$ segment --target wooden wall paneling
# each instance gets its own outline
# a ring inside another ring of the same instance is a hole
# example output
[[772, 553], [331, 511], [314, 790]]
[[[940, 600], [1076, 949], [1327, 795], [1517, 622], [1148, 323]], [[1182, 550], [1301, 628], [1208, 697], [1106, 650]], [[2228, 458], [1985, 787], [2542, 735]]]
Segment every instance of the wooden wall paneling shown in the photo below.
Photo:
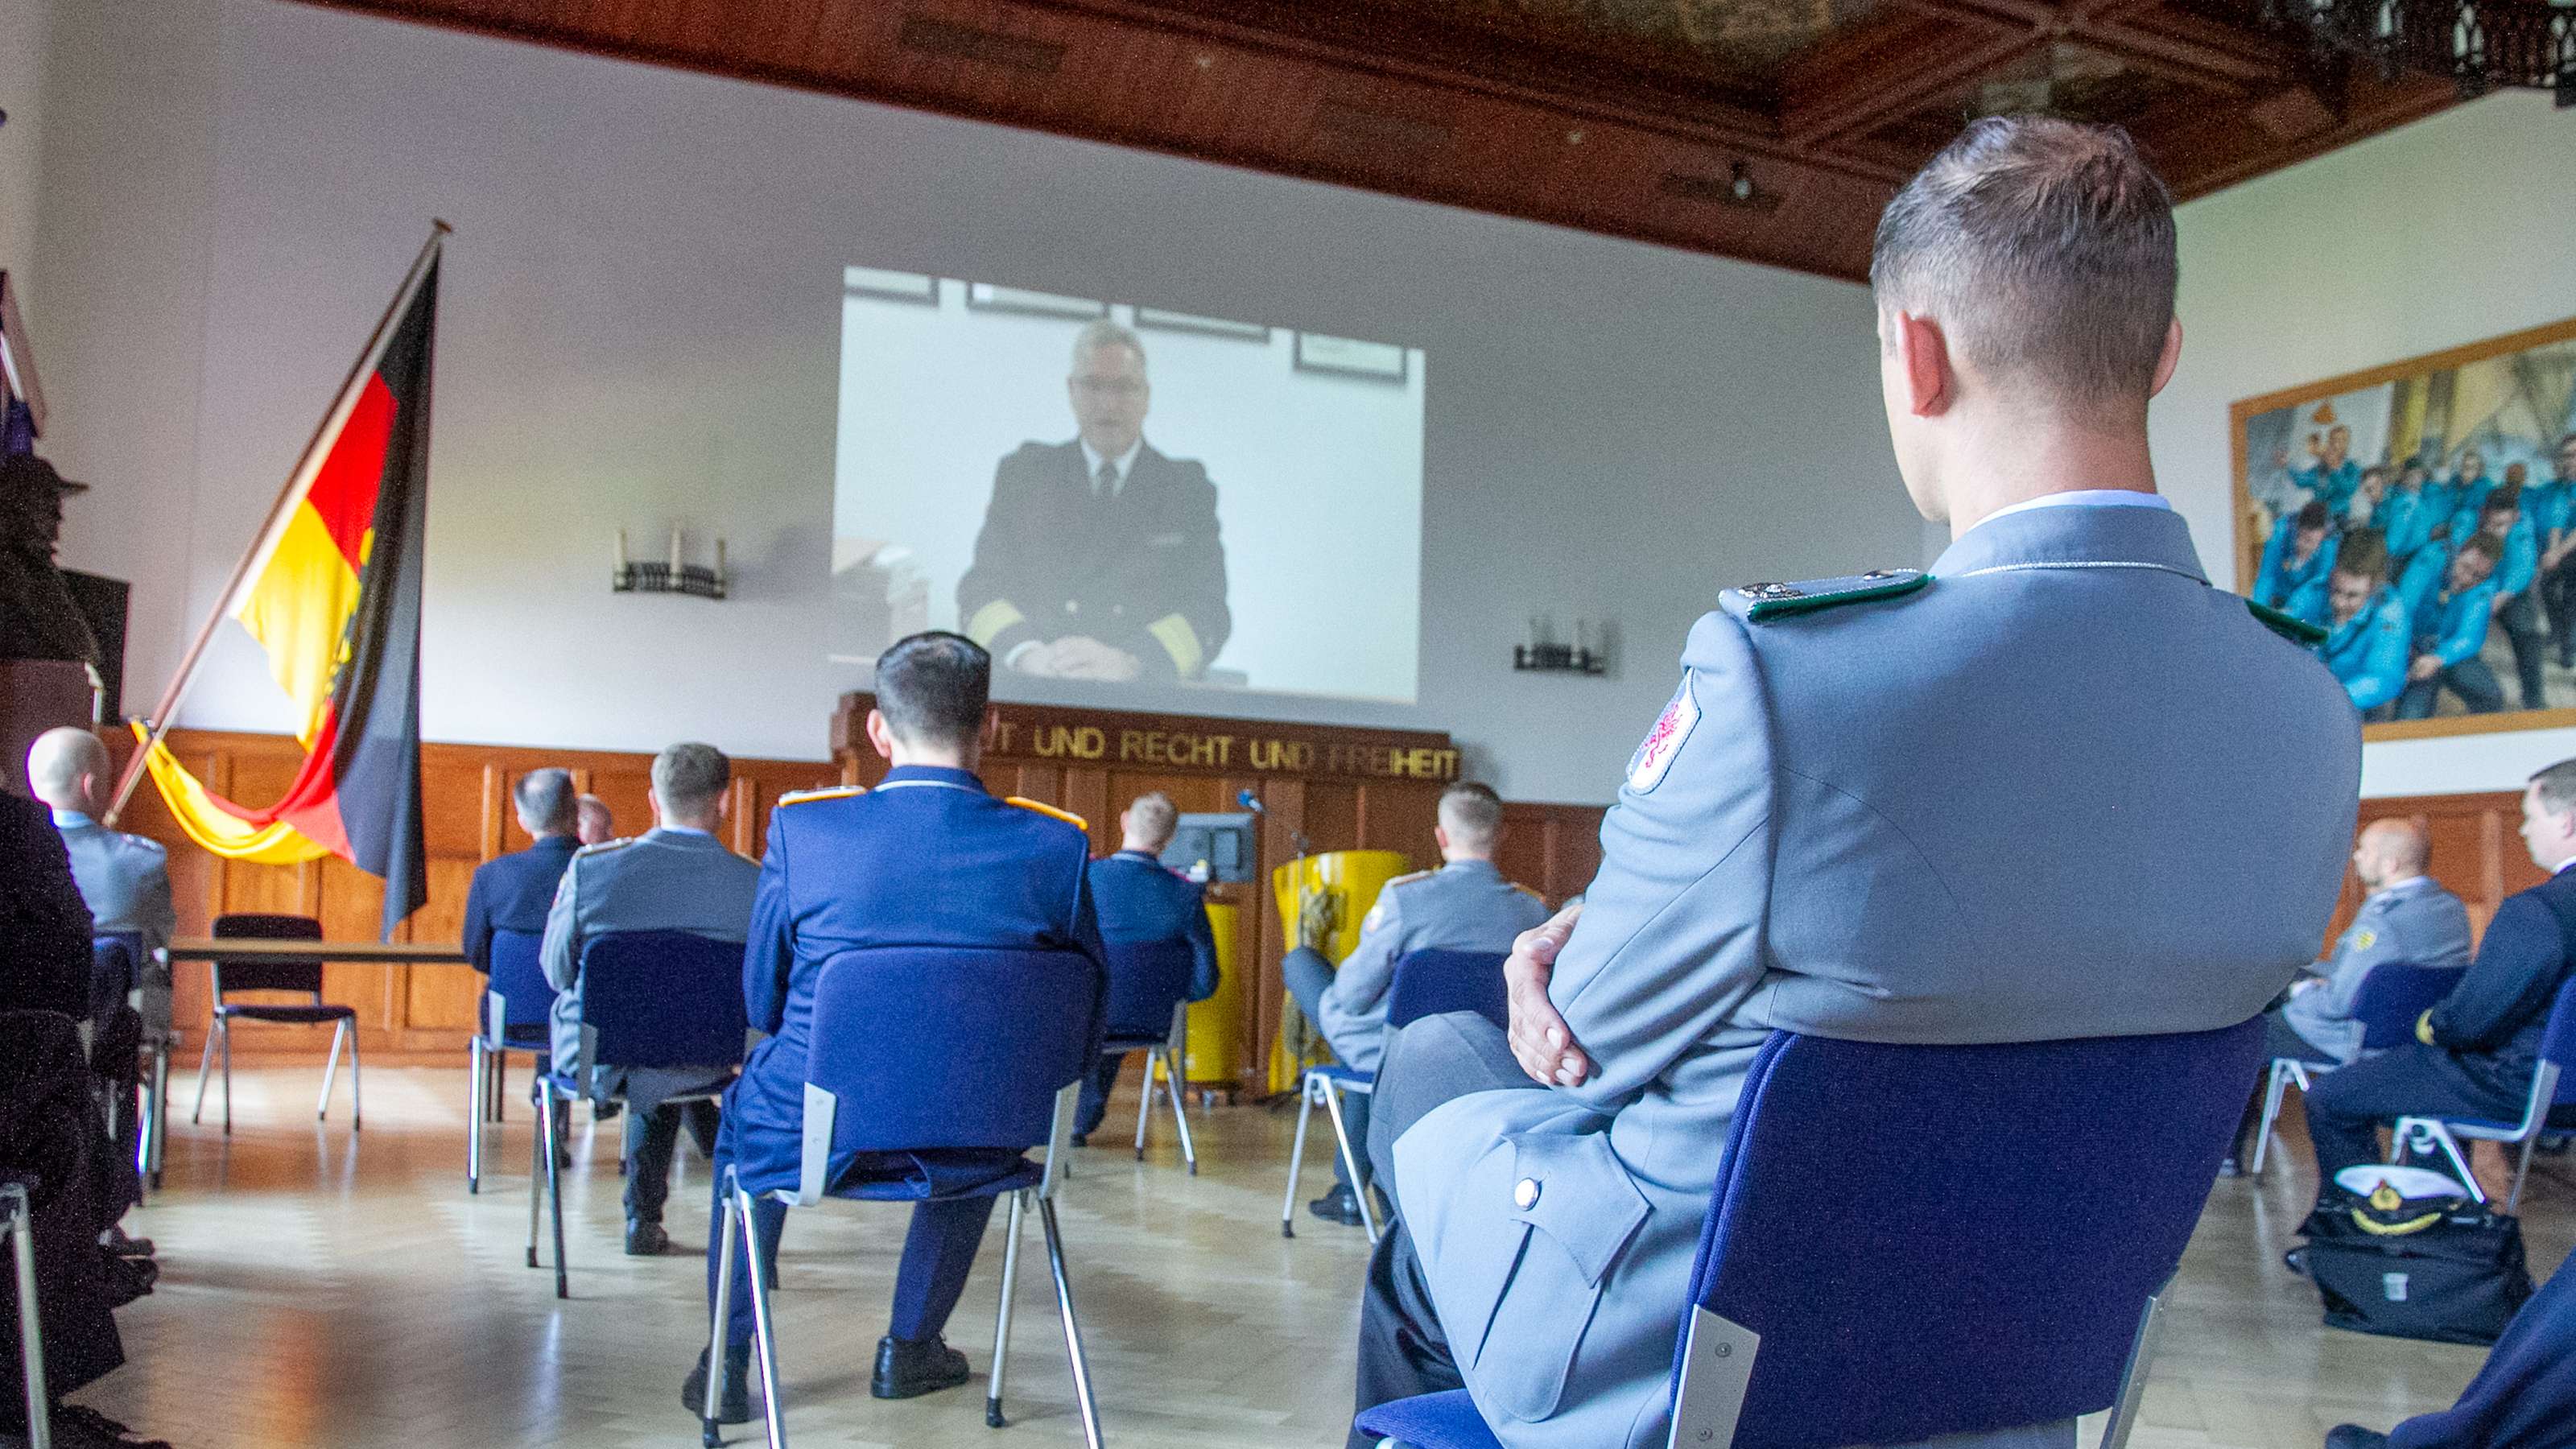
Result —
[[[2504, 897], [2538, 884], [2546, 876], [2531, 860], [2519, 836], [2521, 797], [2519, 790], [2483, 793], [2385, 798], [2362, 801], [2359, 813], [2362, 825], [2383, 818], [2418, 818], [2426, 825], [2432, 846], [2428, 872], [2463, 899], [2470, 917], [2473, 935], [2480, 936]], [[2356, 881], [2347, 871], [2342, 895], [2325, 939], [2330, 943], [2348, 924], [2362, 894]]]

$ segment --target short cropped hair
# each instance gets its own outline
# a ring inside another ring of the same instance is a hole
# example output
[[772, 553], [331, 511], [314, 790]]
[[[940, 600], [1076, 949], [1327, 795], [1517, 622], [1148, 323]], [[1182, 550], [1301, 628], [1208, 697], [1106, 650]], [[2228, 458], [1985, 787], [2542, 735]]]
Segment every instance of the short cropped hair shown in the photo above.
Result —
[[2389, 559], [2384, 532], [2376, 528], [2361, 528], [2346, 534], [2337, 556], [2334, 572], [2354, 577], [2367, 578], [2377, 581], [2385, 578]]
[[876, 667], [876, 706], [893, 732], [910, 744], [955, 747], [969, 743], [980, 734], [989, 700], [991, 657], [984, 648], [964, 636], [944, 631], [928, 631], [902, 638], [879, 657]]
[[2493, 537], [2483, 533], [2474, 533], [2460, 547], [2460, 553], [2465, 554], [2474, 554], [2486, 560], [2492, 565], [2501, 561], [2502, 545]]
[[2312, 500], [2301, 507], [2296, 517], [2295, 528], [2299, 531], [2313, 531], [2326, 529], [2331, 526], [2332, 518], [2331, 512], [2321, 500]]
[[2500, 485], [2489, 494], [2480, 508], [2479, 515], [2481, 520], [2490, 515], [2505, 513], [2519, 513], [2521, 505], [2521, 485], [2517, 482], [2508, 482]]
[[723, 794], [731, 780], [730, 760], [723, 752], [705, 743], [685, 742], [670, 746], [657, 755], [650, 770], [653, 791], [667, 810], [695, 813], [714, 803]]
[[2061, 406], [2146, 405], [2174, 315], [2178, 260], [2171, 196], [2123, 129], [2037, 116], [2012, 116], [1975, 121], [1917, 174], [1885, 209], [1876, 232], [1870, 277], [1881, 310], [1927, 313], [1940, 322], [1952, 347], [1985, 377], [2042, 393]]
[[578, 794], [570, 771], [557, 767], [548, 767], [529, 772], [514, 785], [513, 796], [520, 822], [532, 834], [571, 834], [577, 822]]
[[2576, 758], [2549, 765], [2529, 777], [2529, 785], [2536, 788], [2539, 801], [2543, 808], [2553, 814], [2564, 814], [2576, 809]]
[[1134, 353], [1140, 366], [1145, 365], [1148, 357], [1140, 338], [1133, 330], [1103, 317], [1087, 323], [1077, 332], [1072, 351], [1072, 364], [1078, 368], [1084, 357], [1093, 352], [1110, 347], [1122, 347]]
[[1490, 849], [1500, 834], [1503, 815], [1502, 801], [1491, 787], [1477, 781], [1458, 781], [1444, 790], [1438, 801], [1438, 820], [1449, 834], [1471, 849]]
[[1158, 851], [1170, 842], [1175, 831], [1178, 815], [1176, 806], [1169, 796], [1158, 790], [1137, 797], [1128, 808], [1127, 816], [1130, 824], [1139, 838]]

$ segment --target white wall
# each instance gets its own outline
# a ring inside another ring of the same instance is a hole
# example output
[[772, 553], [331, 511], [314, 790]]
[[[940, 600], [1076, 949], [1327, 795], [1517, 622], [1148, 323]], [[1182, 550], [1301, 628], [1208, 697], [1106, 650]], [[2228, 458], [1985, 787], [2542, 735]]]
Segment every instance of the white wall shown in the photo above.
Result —
[[[1420, 704], [1247, 700], [1247, 714], [1454, 729], [1476, 768], [1517, 799], [1607, 800], [1629, 751], [1667, 696], [1682, 635], [1725, 585], [1910, 561], [1921, 534], [1894, 478], [1878, 408], [1869, 304], [1860, 288], [1533, 225], [1140, 153], [260, 0], [57, 0], [44, 225], [59, 462], [99, 486], [71, 520], [70, 560], [137, 582], [129, 695], [155, 692], [433, 216], [456, 223], [443, 293], [429, 535], [424, 710], [431, 738], [643, 749], [694, 735], [747, 754], [819, 757], [832, 699], [865, 675], [824, 663], [841, 267], [851, 260], [1415, 343], [1430, 357]], [[731, 602], [611, 596], [604, 577], [612, 529], [655, 538], [673, 524], [730, 538], [742, 588]], [[1509, 651], [1535, 613], [1616, 621], [1622, 664], [1610, 681], [1513, 675]], [[243, 638], [229, 628], [184, 719], [205, 726], [280, 728], [283, 710]]]
[[[2179, 212], [2184, 361], [2151, 417], [2159, 484], [2188, 515], [2213, 579], [2233, 581], [2227, 544], [2232, 481], [2227, 422], [2230, 402], [2576, 315], [2576, 111], [2556, 111], [2545, 93], [2494, 96], [2325, 157], [2186, 205]], [[2365, 748], [2365, 796], [2515, 789], [2535, 768], [2576, 754], [2576, 730], [2555, 729], [2372, 744]]]
[[[8, 118], [0, 128], [0, 270], [8, 270], [19, 287], [32, 287], [36, 240], [35, 209], [38, 196], [47, 50], [55, 0], [0, 0], [0, 109]], [[34, 316], [29, 316], [31, 330], [38, 325]]]

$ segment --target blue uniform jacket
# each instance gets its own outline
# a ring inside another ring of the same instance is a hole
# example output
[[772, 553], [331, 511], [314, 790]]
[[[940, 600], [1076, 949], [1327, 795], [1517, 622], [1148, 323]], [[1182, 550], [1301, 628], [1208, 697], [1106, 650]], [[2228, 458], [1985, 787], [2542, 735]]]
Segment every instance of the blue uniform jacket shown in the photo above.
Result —
[[[824, 962], [843, 951], [874, 946], [944, 946], [1079, 950], [1107, 970], [1089, 885], [1087, 836], [1065, 819], [998, 799], [969, 771], [908, 765], [893, 769], [873, 791], [830, 791], [782, 800], [771, 817], [743, 966], [749, 1024], [770, 1036], [753, 1050], [724, 1107], [742, 1181], [756, 1191], [793, 1184], [799, 1173], [805, 1077], [814, 995]], [[879, 1043], [836, 1043], [838, 1050], [876, 1051]], [[835, 1178], [851, 1165], [846, 1153], [830, 1164]], [[1096, 1009], [1096, 1003], [1068, 1003], [1068, 1009]]]
[[82, 897], [91, 912], [94, 932], [129, 931], [139, 933], [148, 958], [136, 964], [135, 1002], [146, 1026], [165, 1030], [171, 1025], [171, 982], [168, 962], [152, 954], [166, 948], [176, 922], [165, 847], [155, 841], [107, 828], [83, 813], [55, 810], [52, 816]]
[[2493, 577], [2474, 588], [2457, 594], [2444, 592], [2450, 560], [2450, 549], [2437, 541], [2418, 552], [2398, 588], [2410, 620], [2410, 631], [2416, 651], [2435, 653], [2446, 667], [2477, 656], [2483, 648], [2491, 622], [2498, 581]]
[[2519, 1101], [2529, 1090], [2543, 1034], [2557, 993], [2576, 962], [2576, 870], [2560, 869], [2550, 880], [2507, 898], [2499, 906], [2459, 984], [2428, 1014], [2422, 1033], [2431, 1044], [2450, 1051], [2463, 1072], [2496, 1096]]
[[2254, 596], [2256, 600], [2276, 609], [2289, 609], [2293, 596], [2310, 583], [2323, 581], [2330, 573], [2340, 545], [2340, 536], [2331, 531], [2306, 562], [2294, 564], [2289, 558], [2297, 528], [2296, 513], [2285, 515], [2275, 528], [2262, 556]]
[[1186, 940], [1192, 948], [1194, 963], [1188, 999], [1194, 1002], [1212, 997], [1221, 982], [1213, 932], [1205, 910], [1202, 886], [1165, 868], [1151, 855], [1123, 850], [1089, 864], [1089, 883], [1101, 936], [1108, 941], [1133, 943]]
[[2361, 467], [2357, 460], [2348, 458], [2331, 471], [2318, 466], [2292, 470], [2289, 475], [2292, 482], [2309, 491], [2313, 496], [2326, 504], [2330, 512], [2341, 517], [2360, 483]]
[[2400, 563], [2429, 539], [2434, 529], [2436, 512], [2444, 510], [2443, 501], [2433, 496], [2433, 486], [2425, 485], [2414, 490], [2392, 489], [2373, 514], [2373, 523], [2382, 530], [2390, 559]]
[[2356, 709], [2367, 711], [2396, 698], [2406, 687], [2411, 641], [2407, 606], [2391, 587], [2381, 586], [2349, 622], [2332, 626], [2327, 638], [2317, 647], [2321, 658], [2344, 685]]
[[[2536, 531], [2531, 517], [2527, 514], [2516, 521], [2504, 539], [2502, 557], [2490, 577], [2498, 592], [2509, 597], [2527, 590], [2536, 578], [2538, 551]], [[2449, 545], [2454, 551], [2476, 532], [2477, 515], [2465, 512], [2455, 519], [2449, 532]]]
[[541, 837], [525, 850], [501, 855], [478, 866], [471, 877], [464, 913], [462, 947], [475, 970], [489, 974], [492, 936], [503, 928], [541, 936], [562, 875], [580, 844], [573, 835]]

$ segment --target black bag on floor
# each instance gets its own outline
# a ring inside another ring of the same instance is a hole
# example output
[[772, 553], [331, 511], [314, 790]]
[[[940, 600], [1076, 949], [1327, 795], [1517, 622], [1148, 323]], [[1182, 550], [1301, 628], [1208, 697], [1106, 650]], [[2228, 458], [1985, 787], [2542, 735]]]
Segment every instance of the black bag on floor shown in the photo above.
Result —
[[2326, 1326], [2384, 1335], [2456, 1344], [2491, 1345], [2534, 1289], [2517, 1220], [2470, 1199], [2451, 1179], [2421, 1169], [2351, 1169], [2385, 1176], [2367, 1193], [2348, 1191], [2311, 1213], [2301, 1230], [2308, 1238], [2306, 1265], [2322, 1296]]

